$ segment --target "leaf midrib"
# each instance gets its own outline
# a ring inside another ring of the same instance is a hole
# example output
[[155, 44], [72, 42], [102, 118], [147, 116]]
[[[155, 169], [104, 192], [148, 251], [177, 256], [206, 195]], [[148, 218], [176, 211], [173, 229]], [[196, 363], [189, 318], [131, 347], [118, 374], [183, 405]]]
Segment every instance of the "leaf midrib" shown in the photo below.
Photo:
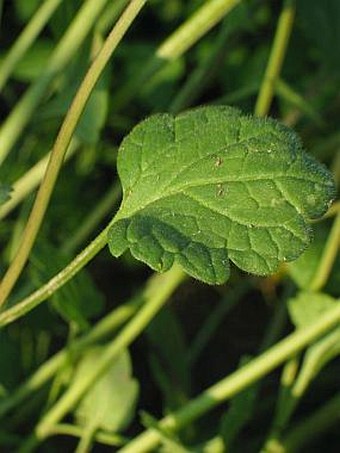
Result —
[[[116, 218], [118, 219], [128, 218], [143, 210], [148, 206], [163, 199], [170, 197], [174, 195], [183, 193], [186, 190], [191, 188], [221, 184], [240, 182], [270, 181], [275, 183], [275, 179], [290, 179], [299, 180], [316, 184], [324, 184], [320, 180], [316, 180], [312, 178], [306, 178], [295, 175], [278, 174], [273, 177], [273, 175], [261, 175], [254, 177], [244, 177], [240, 176], [224, 178], [219, 177], [215, 180], [207, 182], [206, 179], [202, 181], [197, 181], [178, 186], [169, 191], [167, 185], [159, 195], [151, 199], [150, 199], [141, 206], [131, 211], [126, 215], [120, 216], [120, 212], [124, 213], [125, 202], [129, 196], [133, 196], [134, 190], [129, 189], [132, 193], [123, 199], [121, 207], [118, 212]], [[283, 197], [284, 200], [290, 204], [290, 201]], [[297, 210], [296, 206], [293, 205], [294, 209]]]

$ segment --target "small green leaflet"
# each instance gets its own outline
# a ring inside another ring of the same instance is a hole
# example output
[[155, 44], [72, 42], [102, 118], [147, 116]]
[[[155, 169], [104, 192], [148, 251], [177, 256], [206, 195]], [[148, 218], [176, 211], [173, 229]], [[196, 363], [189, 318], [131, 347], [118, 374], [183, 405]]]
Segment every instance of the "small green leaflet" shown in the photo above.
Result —
[[222, 284], [229, 278], [229, 259], [244, 271], [264, 276], [275, 271], [280, 262], [295, 260], [309, 244], [311, 235], [308, 219], [317, 218], [326, 211], [335, 193], [334, 183], [328, 170], [303, 151], [299, 140], [293, 131], [273, 120], [243, 115], [240, 111], [230, 107], [220, 106], [195, 109], [176, 116], [165, 114], [154, 115], [138, 124], [123, 141], [119, 149], [117, 165], [123, 189], [123, 200], [109, 233], [110, 252], [117, 257], [129, 247], [134, 257], [146, 263], [153, 269], [160, 272], [166, 271], [177, 261], [189, 275], [209, 284]]
[[[137, 380], [132, 377], [132, 368], [129, 354], [127, 350], [123, 350], [107, 371], [97, 379], [96, 383], [92, 386], [80, 402], [75, 413], [78, 423], [86, 429], [92, 429], [95, 431], [99, 429], [115, 432], [121, 431], [129, 424], [135, 413], [135, 407], [137, 400], [139, 389]], [[75, 373], [73, 384], [76, 387], [80, 385], [90, 370], [97, 367], [105, 350], [105, 347], [96, 347], [86, 351], [86, 353], [81, 360]]]
[[[302, 329], [314, 322], [338, 304], [340, 299], [336, 299], [325, 293], [317, 293], [309, 291], [301, 291], [295, 297], [288, 300], [288, 312], [293, 323], [297, 329]], [[340, 327], [339, 325], [307, 348], [303, 360], [300, 370], [300, 374], [298, 378], [299, 382], [310, 383], [318, 374], [325, 365], [340, 354]]]
[[318, 319], [325, 313], [333, 307], [339, 302], [328, 294], [324, 293], [318, 293], [310, 291], [301, 291], [294, 297], [288, 300], [288, 310], [290, 317], [296, 328], [301, 328], [310, 325]]

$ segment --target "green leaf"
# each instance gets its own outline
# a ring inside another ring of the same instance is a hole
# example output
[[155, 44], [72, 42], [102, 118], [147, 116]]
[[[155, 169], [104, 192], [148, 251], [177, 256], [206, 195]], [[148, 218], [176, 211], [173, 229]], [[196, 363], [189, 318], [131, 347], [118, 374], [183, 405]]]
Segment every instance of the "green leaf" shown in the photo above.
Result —
[[300, 379], [310, 383], [329, 362], [340, 355], [340, 327], [334, 329], [308, 348], [306, 352], [300, 373]]
[[[138, 394], [138, 384], [136, 380], [132, 378], [131, 364], [128, 352], [125, 349], [104, 375], [97, 380], [96, 384], [92, 387], [81, 401], [76, 411], [76, 417], [79, 424], [83, 426], [96, 426], [96, 428], [114, 432], [120, 431], [127, 426], [134, 414], [134, 409]], [[80, 363], [76, 372], [74, 384], [80, 383], [89, 370], [94, 368], [99, 360], [104, 348], [97, 347], [87, 352]]]
[[295, 133], [273, 120], [246, 116], [234, 108], [221, 106], [217, 107], [205, 107], [187, 112], [175, 117], [167, 114], [155, 115], [137, 125], [125, 139], [120, 147], [117, 164], [123, 188], [123, 202], [109, 233], [109, 246], [112, 254], [117, 257], [129, 247], [134, 257], [146, 263], [156, 271], [167, 271], [176, 260], [191, 276], [210, 284], [221, 284], [229, 278], [229, 259], [244, 271], [264, 276], [275, 271], [280, 262], [296, 259], [309, 244], [311, 235], [308, 219], [321, 216], [327, 209], [335, 192], [333, 180], [328, 170], [304, 152]]
[[319, 264], [329, 231], [325, 227], [324, 225], [317, 225], [314, 230], [314, 239], [310, 247], [295, 261], [287, 266], [289, 274], [296, 284], [301, 289], [308, 289], [318, 269]]
[[[327, 239], [330, 232], [330, 226], [323, 222], [314, 226], [314, 238], [311, 245], [298, 259], [287, 266], [289, 274], [300, 289], [308, 289], [317, 272]], [[331, 294], [334, 296], [340, 296], [340, 254], [336, 258], [331, 271], [324, 291]]]
[[[340, 327], [338, 326], [308, 347], [304, 357], [296, 383], [296, 387], [300, 388], [306, 388], [326, 364], [339, 355], [340, 351]], [[340, 302], [340, 299], [335, 299], [324, 293], [305, 292], [301, 292], [294, 298], [288, 300], [288, 311], [293, 322], [297, 328], [302, 328], [314, 322], [326, 312]], [[290, 397], [294, 399], [297, 396], [293, 394]]]
[[337, 302], [336, 300], [327, 294], [323, 293], [317, 293], [309, 291], [302, 291], [295, 297], [288, 300], [288, 310], [292, 321], [297, 328], [304, 327], [316, 321], [321, 315], [334, 306]]

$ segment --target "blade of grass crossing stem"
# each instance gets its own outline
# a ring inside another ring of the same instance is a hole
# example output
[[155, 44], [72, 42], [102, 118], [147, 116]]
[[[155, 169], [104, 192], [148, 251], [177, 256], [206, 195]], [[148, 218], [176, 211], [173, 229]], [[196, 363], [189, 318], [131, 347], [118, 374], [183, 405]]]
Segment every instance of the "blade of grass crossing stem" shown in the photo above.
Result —
[[17, 280], [27, 260], [34, 243], [44, 216], [60, 169], [67, 149], [78, 121], [86, 105], [88, 99], [94, 87], [113, 52], [146, 2], [146, 0], [131, 0], [131, 1], [109, 35], [87, 73], [75, 97], [62, 125], [51, 154], [51, 158], [46, 171], [44, 179], [41, 185], [25, 229], [19, 250], [4, 277], [0, 285], [0, 306], [4, 304]]

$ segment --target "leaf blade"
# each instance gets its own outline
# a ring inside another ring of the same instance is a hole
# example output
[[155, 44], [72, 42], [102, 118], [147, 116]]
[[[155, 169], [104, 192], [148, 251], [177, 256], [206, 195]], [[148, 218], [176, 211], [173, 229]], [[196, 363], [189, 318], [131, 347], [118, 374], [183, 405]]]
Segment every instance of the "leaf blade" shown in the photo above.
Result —
[[129, 247], [133, 255], [157, 271], [167, 271], [175, 260], [192, 276], [210, 284], [224, 283], [229, 275], [229, 259], [245, 271], [261, 275], [274, 272], [281, 261], [290, 261], [298, 257], [310, 242], [310, 231], [307, 220], [321, 215], [327, 208], [334, 193], [334, 185], [328, 171], [304, 152], [296, 135], [287, 128], [272, 120], [246, 116], [234, 108], [221, 106], [200, 108], [175, 116], [164, 114], [155, 115], [137, 125], [124, 140], [118, 154], [118, 171], [123, 187], [123, 202], [109, 233], [109, 245], [112, 255], [118, 256]]

